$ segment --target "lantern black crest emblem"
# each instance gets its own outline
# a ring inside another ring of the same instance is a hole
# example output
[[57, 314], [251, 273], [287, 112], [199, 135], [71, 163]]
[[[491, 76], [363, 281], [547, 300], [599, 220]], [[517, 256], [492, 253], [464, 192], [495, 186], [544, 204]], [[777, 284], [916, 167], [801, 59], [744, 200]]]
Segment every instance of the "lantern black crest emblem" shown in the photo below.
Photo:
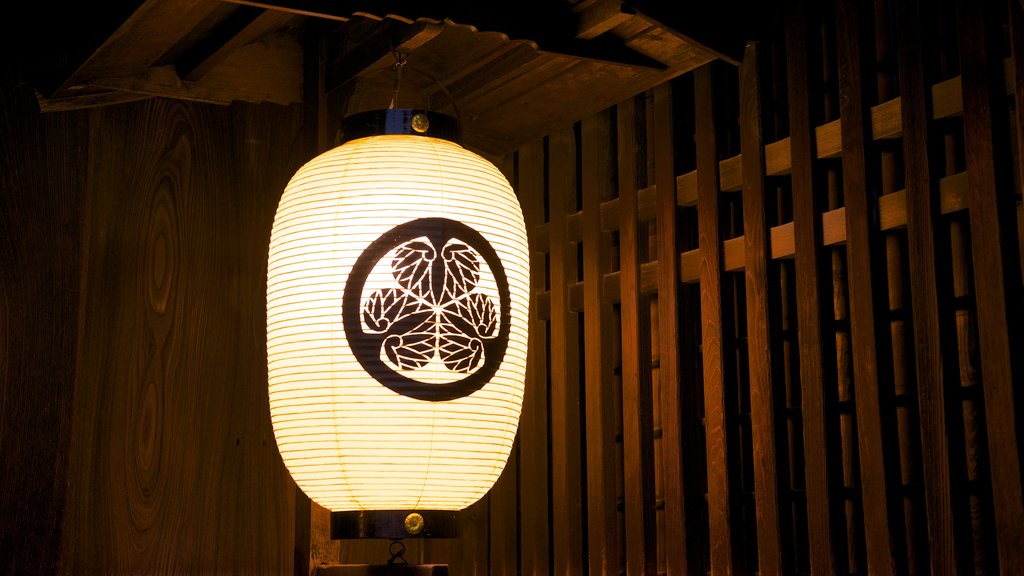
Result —
[[342, 312], [344, 328], [353, 354], [367, 373], [378, 382], [399, 394], [421, 400], [442, 401], [466, 396], [482, 388], [496, 372], [505, 355], [510, 327], [510, 298], [507, 278], [497, 253], [481, 234], [467, 225], [445, 218], [423, 218], [399, 225], [372, 242], [356, 260], [343, 293]]

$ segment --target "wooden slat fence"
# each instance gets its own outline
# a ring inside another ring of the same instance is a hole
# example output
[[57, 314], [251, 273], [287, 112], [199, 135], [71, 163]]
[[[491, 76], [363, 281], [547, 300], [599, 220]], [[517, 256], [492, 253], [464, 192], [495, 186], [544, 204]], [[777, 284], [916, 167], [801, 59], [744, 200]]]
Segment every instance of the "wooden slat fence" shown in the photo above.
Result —
[[[773, 32], [748, 47], [740, 67], [713, 63], [518, 150], [508, 162], [526, 211], [534, 254], [535, 301], [529, 389], [515, 460], [489, 501], [491, 573], [692, 574], [829, 574], [1016, 573], [1021, 553], [1020, 411], [1021, 293], [1020, 152], [1022, 114], [1013, 112], [1022, 8], [1014, 1], [991, 11], [971, 2], [928, 4], [913, 0], [885, 0], [870, 4], [841, 0], [834, 4], [791, 2]], [[990, 36], [1013, 15], [1014, 38], [1004, 46]]]

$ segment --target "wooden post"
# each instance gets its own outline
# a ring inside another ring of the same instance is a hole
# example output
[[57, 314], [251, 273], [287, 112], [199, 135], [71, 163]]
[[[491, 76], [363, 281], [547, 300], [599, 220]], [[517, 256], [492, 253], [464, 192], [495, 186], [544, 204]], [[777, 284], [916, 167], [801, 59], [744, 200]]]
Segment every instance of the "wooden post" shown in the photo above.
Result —
[[522, 574], [529, 576], [550, 574], [549, 511], [551, 504], [549, 493], [549, 430], [548, 401], [549, 397], [547, 363], [549, 346], [546, 338], [547, 322], [540, 319], [538, 302], [546, 287], [545, 246], [538, 239], [538, 229], [544, 222], [545, 209], [544, 150], [542, 141], [537, 140], [524, 145], [519, 151], [517, 185], [529, 236], [531, 251], [531, 307], [526, 390], [519, 434], [520, 446], [519, 506], [520, 510], [520, 557]]
[[849, 299], [860, 472], [860, 480], [867, 548], [868, 570], [875, 575], [905, 571], [904, 538], [899, 504], [895, 497], [899, 490], [893, 449], [899, 445], [892, 416], [892, 348], [885, 303], [878, 295], [886, 294], [885, 277], [878, 266], [885, 263], [884, 245], [877, 228], [877, 166], [866, 158], [867, 138], [871, 135], [870, 112], [864, 89], [864, 51], [870, 44], [861, 38], [868, 35], [857, 0], [837, 0], [837, 47], [839, 64], [840, 104], [842, 136], [843, 188], [846, 218]]
[[636, 104], [633, 98], [618, 105], [617, 115], [619, 195], [620, 292], [622, 359], [623, 451], [626, 558], [626, 576], [654, 576], [657, 570], [654, 475], [653, 470], [653, 409], [651, 393], [651, 352], [649, 344], [649, 328], [643, 320], [650, 301], [640, 292], [640, 242], [637, 191], [637, 151]]
[[769, 233], [766, 221], [766, 207], [762, 132], [760, 68], [758, 44], [752, 43], [746, 47], [740, 70], [740, 132], [742, 152], [743, 189], [742, 194], [744, 233], [748, 360], [750, 379], [750, 401], [754, 464], [755, 497], [759, 572], [766, 575], [792, 573], [792, 564], [783, 554], [782, 538], [790, 532], [783, 526], [779, 509], [783, 502], [779, 481], [776, 452], [777, 437], [774, 359], [775, 316], [770, 309], [777, 300], [777, 285], [770, 280], [768, 264], [770, 258]]
[[552, 513], [553, 571], [557, 574], [580, 574], [583, 570], [583, 536], [582, 523], [583, 503], [581, 465], [579, 319], [569, 306], [569, 287], [577, 281], [577, 252], [569, 237], [567, 215], [576, 208], [576, 153], [575, 138], [571, 128], [555, 131], [549, 138], [549, 187], [551, 302], [551, 339], [550, 343], [551, 365], [551, 479], [553, 507]]
[[1024, 573], [1024, 556], [1018, 549], [1024, 538], [1024, 499], [1021, 488], [1020, 452], [1018, 446], [1015, 388], [1021, 388], [1020, 297], [1020, 266], [1013, 219], [1016, 215], [1006, 151], [1009, 142], [1005, 122], [994, 118], [996, 103], [1004, 98], [1002, 66], [998, 50], [990, 4], [958, 0], [957, 11], [962, 79], [965, 144], [971, 242], [981, 363], [981, 371], [997, 544], [1000, 570], [1007, 574]]
[[[736, 556], [735, 526], [731, 521], [733, 506], [729, 480], [729, 436], [732, 432], [727, 419], [723, 350], [721, 255], [722, 245], [719, 230], [719, 213], [718, 164], [714, 117], [714, 102], [711, 64], [695, 70], [698, 208], [703, 366], [707, 456], [708, 464], [708, 498], [711, 552], [711, 571], [717, 574], [730, 574], [741, 564]], [[667, 233], [659, 227], [659, 234]]]
[[[827, 378], [826, 364], [834, 364], [834, 347], [825, 343], [821, 322], [827, 315], [828, 303], [821, 295], [828, 293], [828, 259], [822, 248], [820, 201], [814, 195], [814, 135], [810, 109], [810, 96], [806, 90], [789, 90], [791, 166], [795, 255], [795, 284], [803, 423], [810, 566], [813, 574], [835, 574], [846, 558], [836, 559], [835, 539], [842, 534], [832, 479], [837, 471], [834, 451], [830, 445], [835, 423], [828, 411], [831, 403], [831, 378]], [[809, 87], [808, 18], [806, 0], [791, 5], [786, 27], [787, 73], [790, 86]]]
[[592, 574], [618, 574], [620, 570], [618, 516], [616, 508], [608, 504], [617, 500], [615, 476], [609, 472], [615, 469], [615, 406], [611, 351], [612, 329], [611, 307], [603, 296], [603, 279], [607, 269], [609, 240], [601, 225], [601, 203], [610, 198], [611, 138], [609, 113], [605, 111], [581, 121], [583, 218], [584, 354], [586, 424], [587, 520], [589, 567]]
[[654, 89], [654, 133], [653, 152], [657, 201], [657, 258], [658, 262], [659, 374], [661, 389], [662, 457], [665, 474], [664, 498], [665, 504], [665, 541], [672, 544], [666, 548], [666, 566], [669, 576], [685, 575], [690, 572], [688, 566], [694, 555], [685, 528], [687, 507], [684, 501], [684, 485], [682, 421], [681, 386], [679, 359], [679, 255], [675, 233], [677, 224], [676, 181], [673, 158], [673, 118], [671, 86], [666, 83]]
[[[963, 452], [951, 454], [949, 441], [957, 436], [949, 423], [957, 421], [951, 411], [956, 405], [946, 394], [957, 389], [955, 336], [953, 330], [951, 269], [948, 263], [949, 237], [941, 233], [940, 212], [937, 191], [941, 152], [929, 135], [928, 120], [931, 115], [931, 91], [925, 80], [923, 54], [926, 47], [922, 32], [922, 7], [919, 0], [900, 0], [898, 16], [899, 72], [901, 88], [901, 118], [903, 131], [907, 214], [907, 244], [909, 260], [916, 374], [926, 515], [931, 554], [925, 559], [936, 574], [967, 573], [970, 569], [964, 538], [959, 543], [955, 537], [955, 525], [966, 525], [966, 508], [953, 497], [964, 492]], [[961, 465], [951, 467], [951, 460]]]

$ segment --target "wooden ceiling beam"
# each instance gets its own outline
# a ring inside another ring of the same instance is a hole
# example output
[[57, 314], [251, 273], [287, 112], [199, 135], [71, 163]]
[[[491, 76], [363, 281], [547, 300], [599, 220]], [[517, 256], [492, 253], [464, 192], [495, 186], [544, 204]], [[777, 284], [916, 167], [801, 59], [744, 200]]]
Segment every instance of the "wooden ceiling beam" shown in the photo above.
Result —
[[441, 21], [449, 19], [460, 24], [467, 24], [484, 31], [499, 31], [511, 38], [535, 42], [541, 51], [609, 64], [663, 70], [667, 68], [664, 63], [629, 48], [618, 38], [596, 37], [585, 41], [577, 38], [576, 17], [561, 3], [544, 0], [511, 4], [507, 7], [480, 2], [455, 2], [444, 4], [427, 3], [410, 0], [355, 0], [334, 4], [309, 0], [225, 0], [235, 3], [344, 22], [357, 15], [368, 17], [400, 14], [412, 21], [428, 20]]
[[294, 16], [289, 14], [247, 6], [239, 6], [230, 16], [218, 24], [208, 35], [201, 39], [179, 56], [176, 64], [178, 75], [184, 80], [193, 82], [198, 81], [209, 72], [228, 58], [234, 51], [266, 34], [285, 26]]
[[393, 18], [388, 18], [380, 23], [379, 28], [356, 46], [328, 65], [326, 91], [329, 93], [357, 78], [389, 67], [395, 63], [393, 52], [411, 53], [437, 36], [443, 30], [443, 23], [423, 20], [409, 24]]
[[197, 26], [220, 6], [220, 0], [147, 0], [70, 76], [52, 97], [59, 98], [72, 96], [91, 80], [118, 75], [142, 73], [157, 61], [181, 39]]
[[599, 0], [589, 3], [581, 3], [576, 11], [578, 19], [577, 39], [592, 39], [608, 31], [633, 17], [636, 13], [630, 7], [624, 6], [621, 0]]

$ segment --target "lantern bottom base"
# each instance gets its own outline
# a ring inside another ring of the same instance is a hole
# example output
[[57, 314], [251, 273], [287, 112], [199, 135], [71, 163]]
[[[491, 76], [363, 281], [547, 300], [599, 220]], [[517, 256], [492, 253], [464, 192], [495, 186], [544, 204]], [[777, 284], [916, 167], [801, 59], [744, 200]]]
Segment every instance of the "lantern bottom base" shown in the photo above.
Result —
[[448, 576], [448, 565], [416, 565], [394, 564], [392, 565], [318, 565], [316, 572], [316, 576]]
[[452, 511], [418, 510], [375, 510], [371, 511], [336, 511], [331, 513], [331, 539], [356, 539], [379, 538], [393, 539], [414, 538], [455, 538], [457, 534], [456, 513]]

